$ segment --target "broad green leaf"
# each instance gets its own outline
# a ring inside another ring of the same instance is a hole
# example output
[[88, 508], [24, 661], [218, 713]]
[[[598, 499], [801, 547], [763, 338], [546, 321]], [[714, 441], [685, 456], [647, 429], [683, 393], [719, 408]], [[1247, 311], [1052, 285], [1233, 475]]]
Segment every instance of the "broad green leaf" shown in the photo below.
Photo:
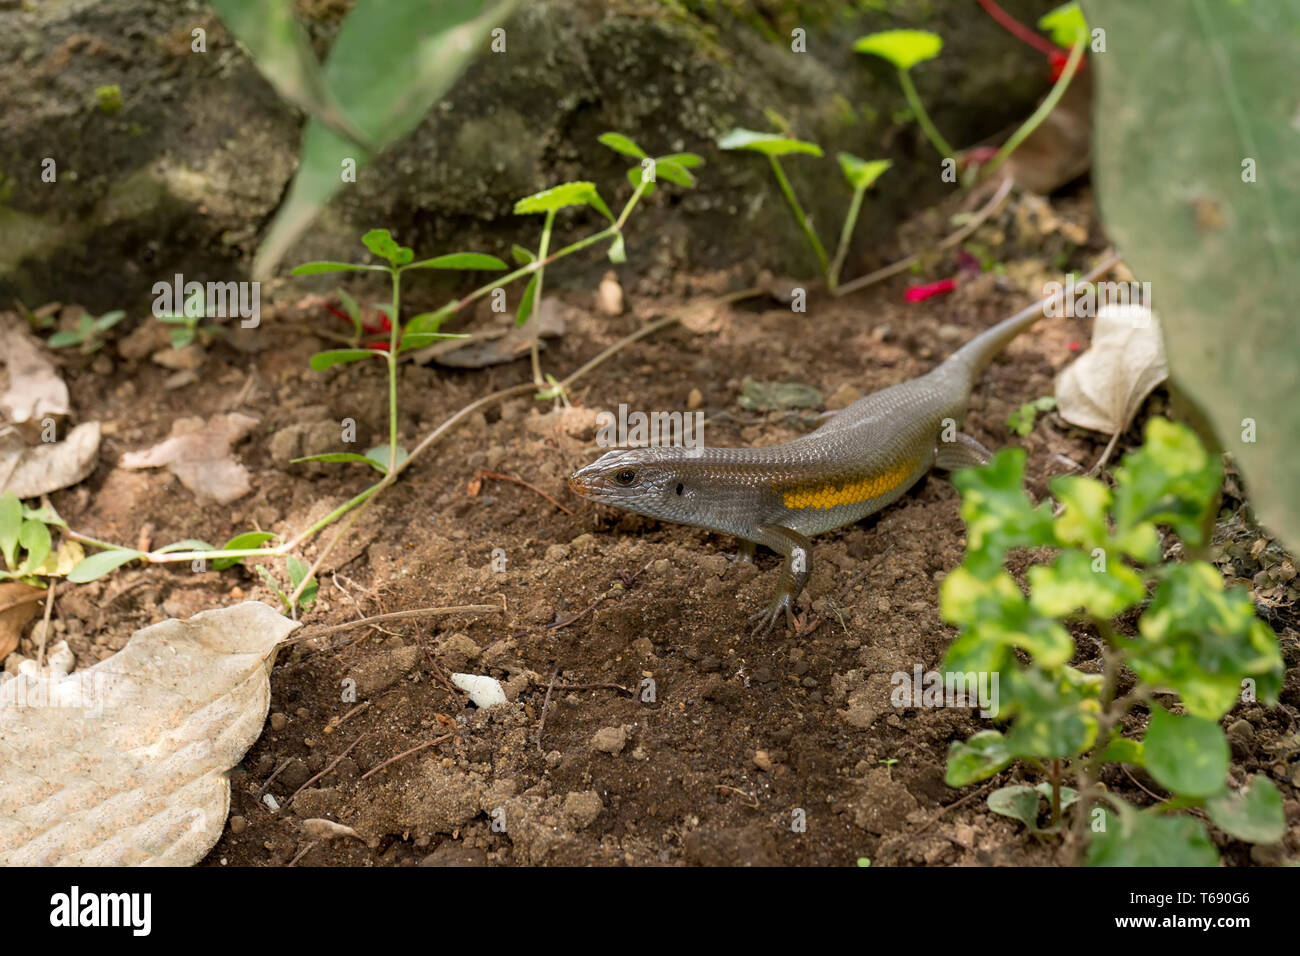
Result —
[[511, 246], [511, 255], [519, 265], [527, 265], [536, 260], [536, 255], [530, 250], [516, 243]]
[[607, 255], [612, 264], [621, 264], [625, 263], [627, 258], [625, 244], [624, 235], [620, 231], [611, 243]]
[[952, 481], [962, 494], [961, 516], [968, 526], [967, 564], [982, 577], [1000, 572], [1006, 553], [1012, 549], [1054, 543], [1050, 503], [1044, 502], [1037, 506], [1031, 504], [1023, 488], [1025, 451], [1017, 447], [1000, 450], [989, 464], [979, 468], [962, 469], [952, 476]]
[[524, 326], [532, 314], [538, 278], [535, 273], [530, 279], [526, 286], [517, 309], [515, 320], [515, 326]]
[[372, 254], [388, 260], [394, 266], [403, 265], [409, 263], [413, 257], [413, 252], [407, 247], [402, 246], [394, 240], [387, 229], [378, 228], [370, 230], [362, 236], [362, 242]]
[[[627, 177], [634, 189], [640, 187], [646, 171], [641, 165], [628, 168]], [[648, 197], [653, 194], [656, 188], [656, 183], [652, 181], [648, 181], [644, 183], [643, 195]]]
[[1017, 784], [1000, 788], [990, 793], [987, 799], [987, 805], [992, 812], [1021, 821], [1028, 828], [1036, 830], [1041, 796], [1035, 787], [1023, 784]]
[[1061, 553], [1052, 565], [1033, 565], [1028, 570], [1031, 591], [1030, 606], [1035, 612], [1048, 617], [1067, 617], [1082, 609], [1094, 619], [1108, 620], [1145, 599], [1146, 589], [1140, 576], [1117, 560], [1105, 561], [1103, 570], [1094, 570], [1098, 565], [1088, 554], [1072, 548]]
[[385, 267], [373, 265], [326, 261], [317, 261], [302, 264], [292, 269], [290, 274], [296, 276], [355, 271], [387, 271]]
[[1177, 716], [1156, 705], [1152, 705], [1149, 725], [1144, 739], [1145, 767], [1158, 783], [1177, 794], [1196, 797], [1210, 797], [1223, 790], [1230, 760], [1229, 746], [1222, 730], [1215, 721], [1195, 716]]
[[683, 187], [693, 187], [696, 183], [695, 178], [683, 167], [673, 162], [666, 160], [657, 160], [655, 166], [657, 180], [670, 182]]
[[467, 334], [455, 333], [410, 333], [404, 334], [398, 349], [399, 354], [410, 351], [423, 348], [437, 341], [461, 339], [467, 339], [471, 337]]
[[1007, 749], [1015, 756], [1055, 759], [1075, 756], [1091, 748], [1096, 740], [1098, 704], [1097, 695], [1100, 678], [1063, 667], [1049, 672], [1038, 667], [1002, 672], [1000, 683], [1000, 720], [1011, 714], [1015, 719], [1006, 736]]
[[310, 567], [293, 555], [287, 555], [286, 560], [287, 568], [292, 586], [292, 590], [296, 590], [305, 580], [309, 582], [304, 588], [298, 600], [299, 607], [309, 608], [315, 601], [319, 586], [314, 577], [308, 578]]
[[772, 156], [800, 153], [819, 157], [823, 155], [822, 149], [815, 144], [783, 136], [777, 133], [764, 133], [736, 127], [720, 137], [717, 142], [719, 148], [725, 150], [749, 150]]
[[184, 539], [155, 550], [156, 553], [163, 554], [184, 551], [208, 551], [215, 550], [214, 546], [207, 542], [200, 539]]
[[[261, 547], [266, 542], [276, 537], [273, 533], [260, 531], [253, 531], [239, 534], [227, 541], [219, 550], [227, 551], [232, 550], [247, 550]], [[232, 557], [213, 559], [213, 566], [215, 570], [224, 570], [247, 559], [243, 558]]]
[[1190, 714], [1217, 721], [1237, 702], [1243, 677], [1255, 679], [1258, 697], [1268, 703], [1276, 700], [1281, 688], [1283, 663], [1277, 639], [1269, 627], [1257, 618], [1249, 594], [1242, 588], [1225, 589], [1222, 574], [1213, 566], [1203, 562], [1168, 565], [1162, 572], [1163, 579], [1138, 623], [1139, 636], [1128, 645], [1128, 664], [1145, 683], [1176, 689]]
[[73, 583], [86, 583], [97, 579], [131, 561], [144, 557], [142, 552], [129, 549], [112, 549], [98, 552], [88, 556], [74, 567], [67, 576], [67, 580]]
[[981, 578], [962, 565], [945, 578], [940, 590], [940, 613], [945, 622], [963, 625], [963, 635], [952, 646], [948, 660], [950, 670], [993, 671], [995, 658], [983, 659], [973, 651], [981, 647], [989, 655], [999, 646], [1013, 646], [1026, 650], [1044, 667], [1057, 667], [1069, 660], [1075, 652], [1074, 642], [1067, 631], [1056, 621], [1035, 615], [1012, 577], [1003, 571], [990, 578]]
[[1111, 741], [1103, 755], [1103, 759], [1108, 762], [1125, 763], [1141, 767], [1145, 762], [1145, 752], [1142, 743], [1125, 737], [1116, 737]]
[[[379, 465], [384, 472], [388, 471], [390, 456], [390, 446], [386, 443], [374, 447], [366, 451], [365, 455], [370, 461]], [[396, 448], [396, 456], [395, 467], [399, 469], [408, 456], [407, 450], [399, 444]]]
[[513, 209], [515, 215], [546, 213], [571, 206], [586, 205], [593, 207], [612, 222], [614, 217], [600, 196], [594, 184], [586, 181], [579, 181], [562, 184], [524, 198], [517, 201]]
[[986, 779], [1005, 768], [1014, 758], [1007, 748], [1003, 734], [995, 730], [985, 730], [977, 733], [965, 741], [954, 741], [950, 746], [945, 777], [945, 782], [952, 787], [960, 787]]
[[941, 52], [943, 45], [942, 37], [928, 31], [900, 29], [884, 31], [864, 36], [855, 41], [853, 48], [856, 52], [878, 56], [892, 63], [901, 70], [908, 70], [918, 63], [934, 58]]
[[293, 464], [307, 462], [337, 463], [356, 462], [363, 463], [378, 470], [382, 473], [387, 474], [386, 464], [382, 465], [375, 460], [365, 455], [353, 453], [326, 453], [293, 459], [289, 462]]
[[337, 349], [324, 351], [312, 355], [309, 361], [310, 366], [313, 370], [320, 371], [338, 365], [356, 362], [364, 359], [382, 355], [383, 353], [369, 349], [357, 348], [353, 349]]
[[1191, 544], [1201, 544], [1203, 520], [1212, 506], [1222, 477], [1222, 467], [1218, 457], [1210, 455], [1188, 427], [1160, 418], [1152, 418], [1146, 425], [1143, 446], [1124, 457], [1122, 465], [1115, 469], [1114, 513], [1118, 531], [1122, 533], [1144, 522], [1171, 525], [1183, 540]]
[[839, 152], [837, 158], [842, 172], [850, 186], [855, 190], [868, 188], [886, 171], [892, 166], [892, 160], [863, 160], [845, 152]]
[[687, 152], [670, 154], [658, 158], [658, 162], [670, 162], [685, 168], [694, 168], [703, 164], [704, 160], [699, 154]]
[[227, 28], [250, 51], [255, 66], [283, 98], [309, 115], [317, 117], [345, 135], [364, 143], [365, 135], [349, 121], [327, 86], [309, 38], [294, 15], [294, 4], [289, 0], [213, 0], [212, 6]]
[[647, 154], [631, 138], [616, 132], [608, 132], [598, 136], [598, 142], [620, 154], [640, 159], [646, 158]]
[[[343, 111], [378, 152], [412, 131], [435, 103], [440, 100], [476, 54], [485, 51], [489, 32], [504, 21], [515, 6], [514, 0], [453, 0], [433, 5], [426, 0], [357, 0], [342, 23], [327, 57], [324, 70], [325, 79]], [[352, 162], [359, 172], [374, 156], [314, 117], [306, 124], [298, 171], [255, 260], [254, 278], [267, 278], [288, 248], [305, 232], [321, 209], [342, 186], [345, 163]]]
[[1159, 814], [1150, 810], [1140, 811], [1121, 801], [1119, 811], [1110, 807], [1096, 808], [1104, 817], [1100, 822], [1103, 828], [1098, 832], [1094, 824], [1086, 859], [1089, 866], [1134, 867], [1167, 867], [1216, 866], [1219, 861], [1218, 854], [1202, 822], [1188, 816]]
[[83, 340], [83, 336], [80, 332], [64, 330], [53, 333], [47, 340], [47, 345], [52, 348], [64, 348], [80, 344]]
[[113, 310], [102, 315], [94, 320], [94, 328], [99, 331], [104, 331], [112, 327], [122, 320], [126, 314], [124, 310]]
[[1076, 2], [1070, 2], [1054, 9], [1041, 17], [1038, 21], [1039, 28], [1049, 32], [1054, 43], [1063, 48], [1070, 48], [1082, 37], [1088, 37], [1088, 25]]
[[16, 566], [16, 555], [18, 542], [23, 520], [23, 510], [20, 500], [13, 492], [6, 492], [0, 498], [0, 550], [3, 554], [6, 565], [11, 569]]
[[406, 267], [410, 269], [425, 268], [474, 271], [491, 270], [503, 270], [508, 268], [507, 264], [497, 257], [485, 254], [473, 253], [455, 253], [412, 263]]
[[1064, 475], [1051, 479], [1049, 486], [1053, 494], [1063, 506], [1062, 513], [1053, 521], [1055, 539], [1061, 546], [1077, 546], [1090, 551], [1096, 548], [1105, 548], [1109, 543], [1110, 534], [1107, 523], [1107, 515], [1112, 499], [1110, 489], [1099, 480], [1075, 475]]
[[1300, 134], [1295, 125], [1296, 99], [1292, 78], [1300, 58], [1300, 5], [1283, 2], [1134, 3], [1129, 0], [1087, 0], [1082, 6], [1090, 23], [1106, 27], [1107, 53], [1090, 58], [1097, 71], [1095, 177], [1104, 226], [1137, 277], [1149, 282], [1159, 307], [1172, 379], [1199, 407], [1242, 472], [1259, 522], [1279, 535], [1293, 553], [1300, 552], [1300, 508], [1295, 507], [1295, 476], [1300, 473], [1300, 372], [1300, 339], [1295, 333], [1294, 274], [1300, 252]]
[[457, 312], [456, 304], [454, 300], [436, 311], [418, 314], [407, 322], [404, 328], [404, 337], [415, 334], [436, 333], [443, 323]]
[[27, 567], [34, 570], [42, 564], [52, 548], [51, 536], [48, 528], [42, 522], [29, 520], [23, 522], [19, 536], [19, 543], [27, 553], [25, 563]]
[[1281, 795], [1272, 781], [1262, 775], [1255, 775], [1240, 790], [1222, 793], [1206, 801], [1205, 808], [1214, 823], [1233, 837], [1255, 843], [1268, 844], [1279, 842], [1286, 833], [1286, 822]]

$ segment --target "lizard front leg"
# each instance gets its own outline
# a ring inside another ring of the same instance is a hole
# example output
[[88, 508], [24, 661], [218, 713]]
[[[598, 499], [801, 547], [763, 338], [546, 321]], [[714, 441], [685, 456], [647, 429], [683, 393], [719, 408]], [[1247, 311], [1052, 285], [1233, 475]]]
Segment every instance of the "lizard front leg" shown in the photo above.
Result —
[[763, 525], [758, 528], [757, 541], [784, 556], [778, 588], [771, 602], [764, 608], [750, 617], [750, 623], [754, 625], [750, 635], [754, 637], [763, 636], [770, 632], [783, 614], [789, 629], [795, 630], [794, 608], [796, 600], [812, 574], [812, 545], [808, 538], [780, 525]]

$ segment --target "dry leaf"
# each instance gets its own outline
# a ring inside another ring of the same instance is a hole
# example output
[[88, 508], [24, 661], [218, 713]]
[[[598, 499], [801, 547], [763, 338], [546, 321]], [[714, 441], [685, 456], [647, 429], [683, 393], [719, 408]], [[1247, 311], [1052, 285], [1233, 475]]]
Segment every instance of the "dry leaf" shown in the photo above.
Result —
[[[431, 360], [440, 365], [459, 368], [479, 368], [508, 363], [528, 355], [531, 350], [533, 331], [531, 323], [524, 326], [513, 326], [472, 332], [468, 339], [442, 341], [412, 353], [416, 362], [423, 363]], [[566, 329], [566, 323], [555, 300], [547, 297], [539, 306], [536, 320], [539, 324], [538, 334], [541, 339], [562, 337]]]
[[126, 470], [166, 466], [196, 495], [227, 504], [250, 492], [249, 471], [231, 457], [230, 447], [250, 432], [258, 423], [257, 419], [239, 413], [218, 414], [206, 420], [196, 417], [178, 419], [173, 424], [169, 438], [147, 450], [124, 455], [120, 463]]
[[21, 499], [35, 498], [53, 491], [74, 485], [86, 478], [95, 468], [102, 432], [98, 422], [77, 425], [63, 441], [29, 446], [15, 428], [0, 429], [0, 494], [11, 492]]
[[1105, 305], [1098, 310], [1090, 348], [1058, 376], [1055, 391], [1058, 412], [1067, 422], [1078, 427], [1113, 435], [1123, 431], [1131, 421], [1144, 400], [1169, 375], [1158, 318], [1146, 307]]
[[65, 676], [23, 674], [0, 683], [0, 865], [189, 865], [200, 861], [221, 835], [229, 808], [230, 786], [227, 774], [261, 733], [269, 705], [269, 673], [277, 645], [298, 625], [265, 604], [247, 602], [232, 607], [202, 612], [186, 620], [170, 619], [136, 632], [122, 651], [90, 668]]
[[70, 410], [68, 389], [57, 369], [42, 347], [27, 331], [12, 312], [0, 316], [0, 355], [3, 359], [7, 381], [0, 397], [0, 416], [13, 423], [39, 430], [39, 423], [47, 417], [60, 418], [67, 416]]
[[46, 597], [46, 591], [17, 581], [0, 583], [0, 662], [17, 648], [23, 628], [37, 613], [41, 603]]

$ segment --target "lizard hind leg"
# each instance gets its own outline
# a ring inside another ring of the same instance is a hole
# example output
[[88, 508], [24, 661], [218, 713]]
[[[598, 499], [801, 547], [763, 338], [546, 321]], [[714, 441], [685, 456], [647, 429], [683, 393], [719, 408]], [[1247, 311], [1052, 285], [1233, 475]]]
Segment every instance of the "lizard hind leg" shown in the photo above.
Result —
[[992, 453], [974, 438], [963, 433], [957, 433], [954, 441], [939, 440], [936, 444], [936, 450], [934, 467], [950, 472], [964, 468], [986, 465], [992, 459]]

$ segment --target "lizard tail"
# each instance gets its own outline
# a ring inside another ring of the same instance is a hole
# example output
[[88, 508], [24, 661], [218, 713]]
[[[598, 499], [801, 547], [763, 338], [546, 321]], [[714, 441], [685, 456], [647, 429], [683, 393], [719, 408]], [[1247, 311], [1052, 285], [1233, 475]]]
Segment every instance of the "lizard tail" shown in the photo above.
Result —
[[[1010, 341], [1061, 304], [1063, 292], [1044, 297], [1023, 310], [981, 333], [954, 353], [949, 361], [967, 365], [972, 382], [989, 363]], [[1113, 253], [1094, 269], [1075, 282], [1075, 286], [1093, 282], [1107, 273], [1119, 263], [1122, 257]]]

